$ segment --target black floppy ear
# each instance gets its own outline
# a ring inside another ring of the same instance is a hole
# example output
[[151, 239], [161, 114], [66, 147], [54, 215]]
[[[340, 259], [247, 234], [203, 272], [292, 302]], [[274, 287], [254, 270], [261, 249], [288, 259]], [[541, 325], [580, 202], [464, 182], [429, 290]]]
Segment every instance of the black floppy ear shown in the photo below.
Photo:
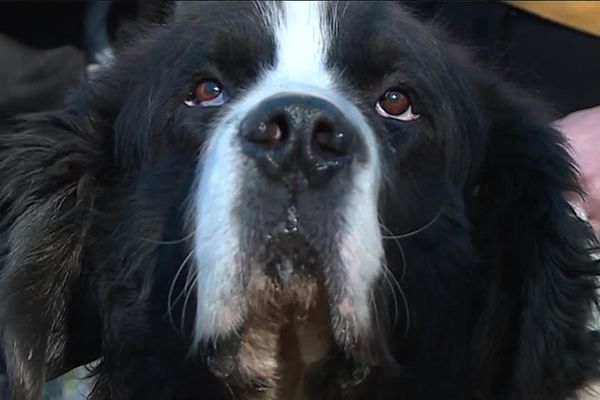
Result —
[[480, 325], [487, 328], [476, 341], [476, 354], [480, 355], [476, 368], [484, 376], [490, 372], [485, 365], [507, 366], [492, 378], [507, 383], [495, 398], [518, 399], [570, 399], [574, 391], [599, 374], [600, 346], [598, 338], [589, 328], [596, 299], [596, 280], [600, 271], [599, 262], [593, 260], [591, 247], [597, 244], [588, 225], [578, 217], [567, 198], [581, 193], [576, 169], [562, 134], [550, 127], [549, 121], [539, 118], [545, 112], [521, 92], [494, 82], [481, 87], [481, 94], [486, 147], [472, 203], [476, 239], [484, 259], [492, 264], [487, 274], [488, 287]]
[[0, 131], [0, 339], [0, 351], [6, 364], [11, 396], [15, 400], [39, 399], [45, 381], [80, 363], [93, 359], [97, 338], [83, 327], [94, 323], [94, 317], [85, 304], [87, 297], [81, 283], [87, 235], [91, 224], [94, 199], [98, 192], [97, 178], [102, 161], [102, 142], [94, 127], [78, 116], [74, 109], [58, 112], [32, 115]]

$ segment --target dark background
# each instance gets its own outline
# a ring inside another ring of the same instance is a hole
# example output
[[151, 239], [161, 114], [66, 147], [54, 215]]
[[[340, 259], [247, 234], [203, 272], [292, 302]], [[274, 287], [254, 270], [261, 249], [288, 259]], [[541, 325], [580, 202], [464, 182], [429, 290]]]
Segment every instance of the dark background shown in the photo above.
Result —
[[600, 38], [562, 26], [499, 2], [420, 1], [422, 2], [404, 2], [424, 17], [429, 19], [434, 18], [441, 21], [464, 42], [474, 47], [481, 58], [495, 65], [510, 79], [517, 82], [543, 97], [562, 114], [589, 107], [600, 105]]

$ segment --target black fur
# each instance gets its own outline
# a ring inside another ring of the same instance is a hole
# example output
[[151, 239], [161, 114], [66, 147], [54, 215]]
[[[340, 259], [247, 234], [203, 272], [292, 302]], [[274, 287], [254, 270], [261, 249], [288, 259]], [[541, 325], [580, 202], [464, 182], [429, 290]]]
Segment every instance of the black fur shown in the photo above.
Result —
[[[385, 243], [387, 264], [403, 289], [397, 321], [380, 333], [395, 364], [374, 369], [363, 383], [353, 387], [344, 363], [334, 358], [319, 372], [314, 399], [394, 399], [565, 400], [599, 374], [600, 350], [598, 336], [587, 328], [595, 303], [596, 280], [600, 267], [590, 256], [595, 242], [587, 224], [579, 219], [565, 198], [570, 193], [581, 194], [577, 172], [562, 136], [550, 127], [539, 104], [476, 65], [435, 28], [422, 25], [392, 3], [351, 4], [329, 59], [341, 72], [342, 82], [378, 132], [386, 174], [379, 207], [386, 235], [397, 235]], [[208, 371], [204, 359], [189, 354], [194, 298], [176, 303], [170, 319], [167, 307], [170, 287], [175, 279], [175, 294], [186, 288], [176, 273], [186, 254], [185, 206], [196, 170], [196, 157], [211, 123], [219, 116], [214, 108], [192, 112], [180, 106], [190, 85], [203, 76], [217, 76], [237, 97], [255, 77], [261, 65], [273, 63], [272, 39], [266, 29], [245, 16], [249, 9], [230, 10], [231, 4], [206, 5], [202, 12], [153, 29], [122, 51], [115, 66], [73, 94], [64, 110], [26, 116], [0, 134], [0, 242], [2, 258], [0, 281], [0, 342], [13, 400], [38, 400], [44, 382], [72, 367], [101, 357], [93, 399], [229, 399], [229, 389]], [[381, 119], [370, 107], [384, 90], [399, 83], [414, 91], [414, 107], [423, 117], [411, 125]], [[394, 319], [393, 292], [383, 292], [379, 314]]]

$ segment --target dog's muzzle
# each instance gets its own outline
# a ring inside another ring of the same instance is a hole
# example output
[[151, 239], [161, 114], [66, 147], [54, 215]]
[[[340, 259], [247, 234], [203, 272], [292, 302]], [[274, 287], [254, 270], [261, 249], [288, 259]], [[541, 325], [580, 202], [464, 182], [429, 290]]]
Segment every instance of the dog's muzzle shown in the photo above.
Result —
[[376, 136], [359, 108], [335, 91], [292, 86], [281, 91], [265, 88], [257, 89], [229, 109], [215, 126], [201, 159], [195, 207], [196, 225], [194, 245], [197, 281], [197, 303], [195, 341], [208, 351], [207, 364], [232, 387], [245, 388], [255, 385], [276, 389], [282, 382], [281, 373], [289, 377], [300, 371], [304, 374], [324, 362], [339, 358], [356, 369], [376, 364], [377, 352], [374, 345], [372, 292], [379, 276], [383, 254], [377, 214], [380, 173]]

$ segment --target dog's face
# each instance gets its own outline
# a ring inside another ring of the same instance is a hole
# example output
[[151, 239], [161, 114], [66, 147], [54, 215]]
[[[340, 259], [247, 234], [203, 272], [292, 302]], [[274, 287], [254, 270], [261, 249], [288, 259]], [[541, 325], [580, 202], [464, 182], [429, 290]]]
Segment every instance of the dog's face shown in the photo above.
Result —
[[[303, 2], [180, 4], [175, 23], [142, 58], [148, 66], [140, 71], [124, 100], [126, 109], [140, 108], [140, 102], [148, 102], [152, 132], [140, 128], [127, 112], [118, 117], [116, 134], [117, 152], [137, 148], [142, 168], [153, 169], [145, 190], [155, 192], [162, 190], [164, 178], [158, 177], [164, 159], [181, 159], [179, 175], [190, 174], [178, 190], [185, 195], [169, 206], [184, 208], [181, 237], [190, 237], [184, 261], [176, 260], [168, 267], [189, 270], [187, 287], [195, 287], [194, 343], [202, 347], [232, 347], [244, 355], [247, 348], [268, 347], [258, 355], [238, 357], [251, 369], [256, 367], [255, 358], [268, 358], [279, 351], [281, 331], [290, 325], [292, 333], [307, 332], [318, 338], [299, 345], [300, 359], [309, 364], [324, 359], [334, 349], [361, 364], [372, 365], [387, 349], [381, 334], [388, 312], [377, 315], [377, 302], [390, 295], [403, 296], [396, 286], [404, 261], [396, 248], [386, 256], [384, 242], [422, 228], [436, 219], [449, 197], [462, 190], [466, 177], [459, 163], [469, 164], [468, 138], [457, 128], [455, 120], [472, 118], [466, 111], [467, 96], [458, 95], [456, 80], [439, 46], [426, 29], [393, 4], [325, 3]], [[242, 342], [229, 346], [211, 344], [233, 338]], [[264, 337], [274, 338], [268, 346], [256, 340]], [[270, 375], [273, 371], [252, 371], [249, 375]], [[116, 155], [124, 160], [131, 158], [131, 152]], [[187, 143], [175, 151], [171, 142]], [[400, 299], [394, 307], [406, 307]]]
[[[205, 344], [223, 337], [239, 337], [250, 346], [259, 346], [252, 338], [274, 335], [290, 324], [296, 332], [318, 331], [320, 340], [300, 346], [301, 358], [319, 361], [334, 346], [363, 362], [372, 363], [379, 334], [375, 300], [389, 279], [383, 236], [405, 234], [435, 219], [448, 196], [444, 186], [463, 183], [449, 174], [450, 150], [467, 139], [452, 130], [453, 121], [462, 110], [451, 94], [452, 78], [443, 68], [439, 49], [422, 27], [401, 13], [394, 4], [348, 4], [294, 2], [284, 3], [190, 5], [180, 10], [179, 31], [166, 41], [177, 50], [177, 63], [169, 68], [170, 59], [161, 60], [156, 68], [178, 77], [182, 82], [159, 102], [172, 105], [173, 120], [169, 135], [185, 135], [203, 138], [190, 149], [198, 154], [188, 200], [187, 226], [193, 237], [187, 264], [191, 267], [197, 294], [194, 341]], [[384, 206], [385, 195], [407, 199]], [[402, 260], [392, 258], [393, 267], [401, 267]], [[312, 317], [325, 313], [329, 318]]]
[[[197, 183], [193, 197], [194, 261], [197, 277], [196, 340], [209, 339], [242, 328], [249, 313], [269, 313], [263, 302], [274, 302], [288, 312], [308, 312], [297, 308], [312, 307], [319, 292], [323, 290], [332, 319], [333, 333], [343, 346], [350, 346], [361, 337], [368, 336], [373, 323], [370, 307], [373, 286], [382, 273], [383, 251], [378, 216], [378, 201], [382, 183], [382, 139], [391, 133], [380, 119], [405, 118], [395, 124], [411, 124], [414, 115], [406, 95], [394, 86], [388, 97], [399, 96], [397, 100], [383, 100], [386, 82], [373, 84], [351, 75], [357, 47], [339, 34], [340, 29], [355, 30], [358, 26], [340, 27], [335, 24], [354, 23], [343, 18], [344, 7], [311, 3], [288, 3], [245, 6], [255, 8], [244, 12], [252, 16], [240, 21], [239, 32], [253, 40], [231, 36], [231, 27], [217, 27], [208, 35], [213, 53], [205, 56], [215, 70], [201, 78], [190, 105], [182, 105], [186, 120], [212, 121], [199, 161]], [[251, 64], [244, 78], [226, 74], [228, 65], [239, 62]], [[401, 103], [399, 116], [380, 116], [382, 101]], [[199, 98], [207, 88], [216, 99], [204, 102]], [[375, 30], [367, 41], [384, 40], [381, 32]], [[268, 317], [283, 322], [284, 316], [274, 314]], [[225, 65], [218, 63], [226, 53]], [[240, 11], [226, 10], [232, 15]]]
[[[223, 379], [240, 395], [261, 387], [263, 398], [308, 398], [310, 382], [342, 386], [336, 400], [363, 381], [370, 367], [388, 368], [392, 358], [410, 368], [408, 392], [429, 398], [467, 390], [461, 379], [480, 382], [475, 390], [485, 391], [522, 332], [537, 336], [545, 349], [562, 347], [553, 338], [571, 335], [586, 342], [579, 328], [547, 337], [521, 315], [550, 320], [570, 315], [569, 329], [586, 325], [593, 291], [584, 249], [577, 253], [585, 230], [561, 195], [577, 188], [574, 172], [557, 133], [537, 122], [530, 104], [510, 96], [514, 93], [469, 64], [457, 48], [441, 43], [435, 33], [393, 3], [236, 2], [180, 3], [172, 21], [131, 47], [72, 100], [72, 107], [54, 121], [56, 132], [46, 133], [44, 121], [34, 120], [2, 143], [3, 209], [9, 210], [2, 224], [8, 245], [0, 296], [9, 304], [0, 316], [5, 323], [3, 342], [14, 382], [35, 382], [14, 390], [35, 395], [45, 364], [57, 372], [80, 353], [101, 355], [109, 384], [122, 398], [136, 397], [131, 377], [145, 373], [127, 355], [153, 353], [154, 363], [166, 359], [190, 368], [184, 353], [201, 354], [201, 364]], [[533, 343], [520, 344], [513, 368], [527, 374], [573, 376], [573, 372], [558, 372]], [[538, 293], [540, 284], [554, 293], [573, 292], [547, 309], [522, 293]], [[320, 368], [333, 363], [352, 367], [345, 378], [320, 377]], [[431, 388], [424, 374], [442, 365], [445, 382]], [[582, 273], [576, 286], [554, 276], [570, 267]], [[574, 387], [562, 381], [547, 393], [566, 393]], [[181, 322], [183, 337], [177, 336], [168, 322]], [[34, 326], [20, 315], [43, 315]], [[518, 361], [533, 357], [540, 362], [534, 367]], [[19, 293], [39, 293], [24, 299]]]
[[[419, 223], [425, 223], [440, 211], [448, 178], [446, 147], [462, 141], [452, 130], [452, 121], [461, 110], [451, 110], [450, 76], [437, 74], [441, 67], [436, 44], [392, 4], [373, 5], [294, 2], [287, 3], [192, 5], [180, 21], [182, 34], [203, 39], [188, 42], [175, 35], [171, 42], [183, 52], [176, 57], [185, 60], [174, 73], [189, 83], [176, 88], [186, 95], [168, 99], [176, 105], [172, 134], [202, 136], [191, 195], [189, 225], [194, 235], [190, 263], [195, 271], [197, 300], [195, 340], [206, 341], [242, 330], [250, 315], [263, 313], [281, 328], [306, 308], [325, 306], [330, 314], [333, 339], [348, 352], [372, 337], [375, 322], [373, 293], [386, 272], [382, 228], [384, 224], [383, 191], [394, 191], [424, 203], [409, 210], [395, 201], [393, 213], [407, 225], [392, 227], [407, 233]], [[410, 221], [407, 213], [419, 213], [421, 221]], [[317, 298], [322, 295], [326, 304], [318, 304]]]

